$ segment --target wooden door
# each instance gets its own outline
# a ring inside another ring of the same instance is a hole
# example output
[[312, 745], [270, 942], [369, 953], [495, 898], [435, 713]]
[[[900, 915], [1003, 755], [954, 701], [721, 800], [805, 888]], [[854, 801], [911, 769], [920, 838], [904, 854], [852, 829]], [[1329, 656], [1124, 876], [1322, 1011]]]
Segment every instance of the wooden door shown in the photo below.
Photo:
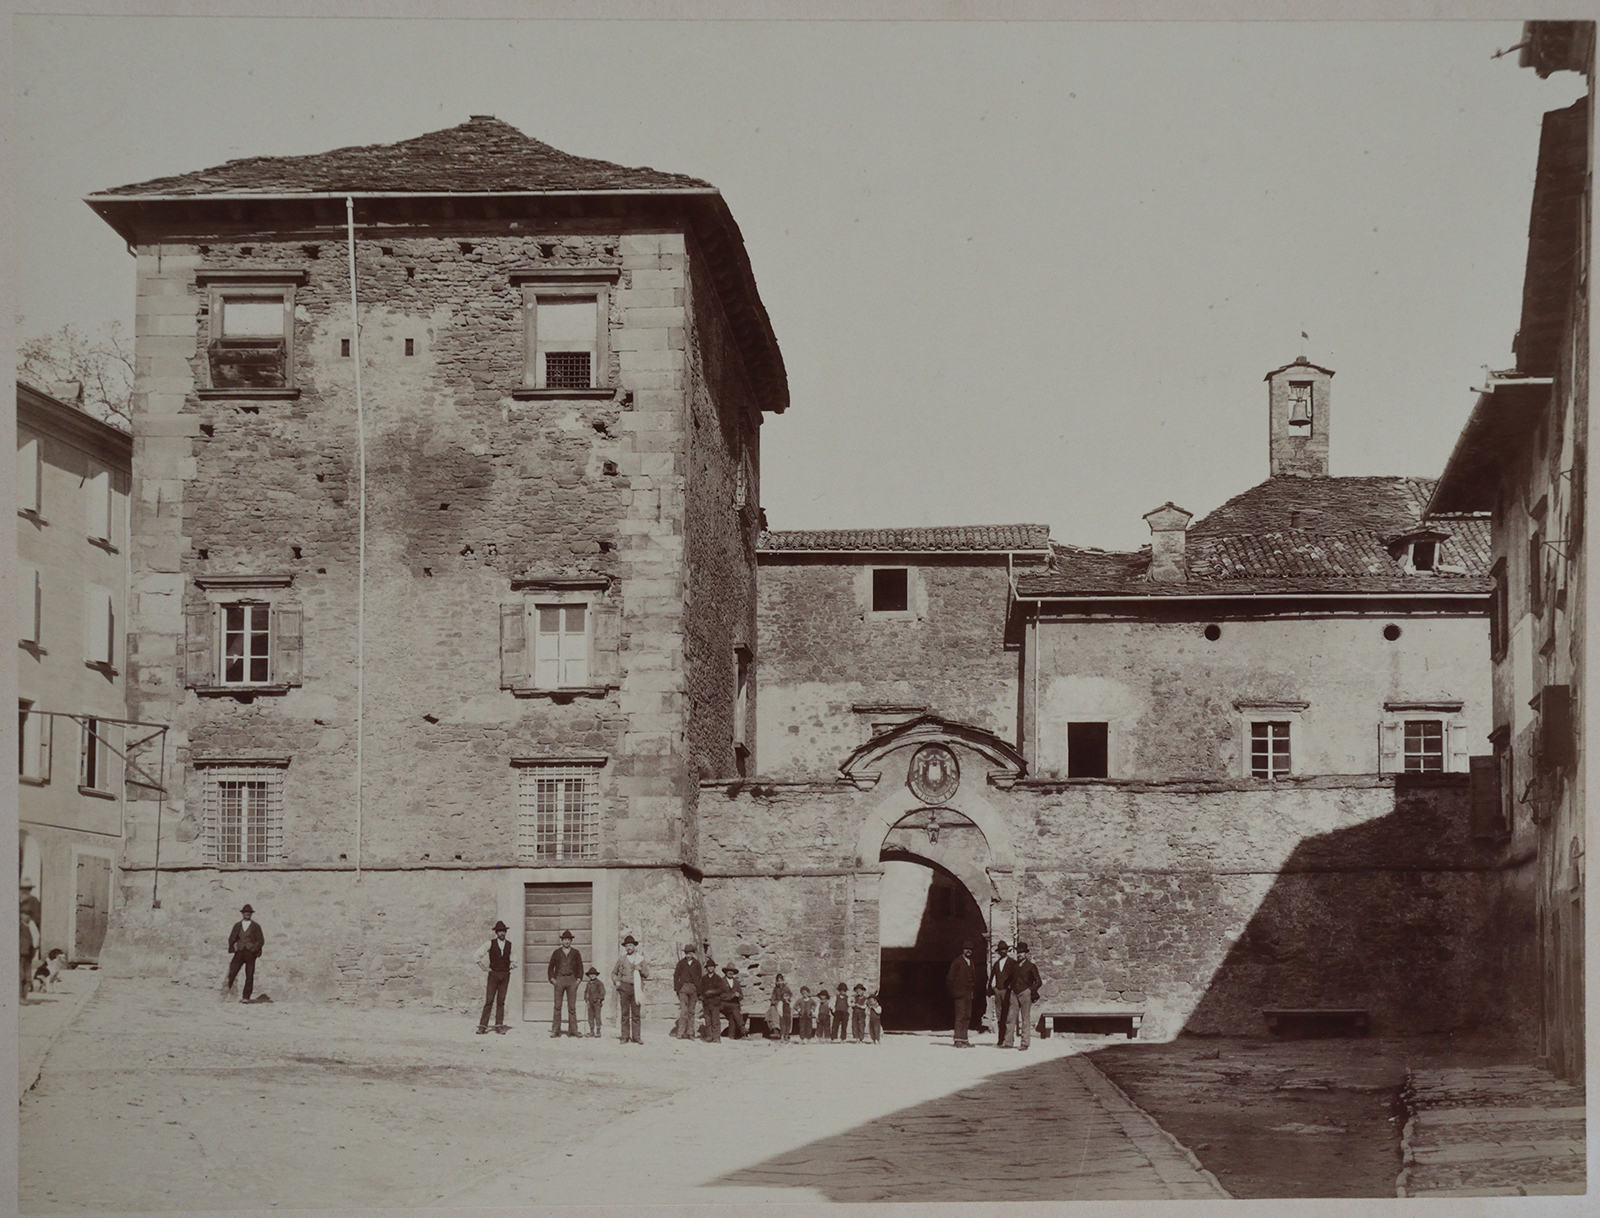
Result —
[[[552, 952], [560, 946], [562, 930], [572, 931], [574, 948], [582, 955], [585, 969], [592, 965], [605, 974], [607, 967], [593, 958], [593, 904], [592, 883], [525, 884], [525, 913], [522, 958], [523, 1018], [529, 1021], [547, 1021], [551, 1011], [552, 991], [547, 978], [547, 967]], [[582, 1019], [582, 999], [580, 990], [579, 1006]]]
[[94, 855], [78, 855], [76, 865], [76, 901], [72, 960], [97, 962], [106, 934], [110, 900], [110, 859]]

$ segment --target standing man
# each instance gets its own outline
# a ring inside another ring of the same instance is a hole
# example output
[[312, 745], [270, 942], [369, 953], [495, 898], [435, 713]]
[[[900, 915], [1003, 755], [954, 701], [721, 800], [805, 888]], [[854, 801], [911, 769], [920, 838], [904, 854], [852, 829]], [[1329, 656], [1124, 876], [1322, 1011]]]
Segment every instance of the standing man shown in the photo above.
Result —
[[563, 993], [566, 997], [568, 1012], [568, 1036], [578, 1037], [576, 1006], [576, 995], [585, 975], [581, 954], [572, 945], [574, 937], [570, 930], [563, 930], [560, 936], [561, 944], [552, 954], [548, 968], [548, 979], [553, 987], [554, 1004], [551, 1029], [551, 1038], [559, 1038]]
[[613, 970], [613, 986], [617, 993], [620, 1012], [620, 1039], [625, 1043], [642, 1044], [641, 1008], [643, 997], [643, 982], [648, 979], [648, 971], [643, 957], [637, 953], [637, 940], [630, 934], [623, 939], [624, 955], [618, 958]]
[[486, 997], [476, 1034], [486, 1034], [492, 1005], [494, 1007], [495, 1021], [494, 1031], [503, 1035], [508, 1029], [504, 1019], [504, 1010], [511, 969], [515, 967], [512, 946], [506, 938], [508, 928], [503, 921], [497, 921], [493, 927], [494, 936], [477, 951], [475, 960], [487, 973]]
[[[1019, 1050], [1025, 1050], [1029, 1048], [1032, 1027], [1031, 1006], [1038, 999], [1042, 982], [1038, 968], [1029, 957], [1029, 946], [1020, 940], [1017, 946], [1018, 959], [1011, 980], [1012, 996], [1010, 1018], [1017, 1022], [1020, 1032]], [[1010, 1047], [1012, 1027], [1007, 1023], [1004, 1045]]]
[[972, 1047], [968, 1035], [976, 973], [972, 958], [974, 947], [970, 940], [963, 944], [962, 954], [954, 960], [947, 974], [947, 989], [953, 1001], [953, 1042], [955, 1047]]
[[720, 1043], [721, 1037], [723, 1005], [733, 992], [724, 976], [717, 971], [712, 960], [703, 973], [701, 995], [705, 1025], [705, 1039], [712, 1043]]
[[997, 1017], [997, 1043], [999, 1047], [1011, 1047], [1012, 1040], [1007, 1019], [1011, 1002], [1013, 976], [1016, 970], [1016, 963], [1009, 956], [1009, 947], [1002, 938], [996, 946], [996, 959], [990, 967], [987, 990], [988, 994], [995, 997]]
[[260, 926], [253, 921], [253, 908], [247, 903], [241, 909], [241, 920], [234, 925], [230, 933], [228, 948], [232, 958], [227, 976], [226, 989], [231, 993], [241, 966], [246, 974], [241, 1001], [248, 1003], [252, 999], [255, 965], [264, 948], [264, 934]]
[[701, 967], [693, 942], [683, 945], [682, 956], [675, 969], [673, 984], [679, 1003], [679, 1018], [671, 1034], [680, 1039], [693, 1039], [695, 1034], [695, 1019], [702, 979]]

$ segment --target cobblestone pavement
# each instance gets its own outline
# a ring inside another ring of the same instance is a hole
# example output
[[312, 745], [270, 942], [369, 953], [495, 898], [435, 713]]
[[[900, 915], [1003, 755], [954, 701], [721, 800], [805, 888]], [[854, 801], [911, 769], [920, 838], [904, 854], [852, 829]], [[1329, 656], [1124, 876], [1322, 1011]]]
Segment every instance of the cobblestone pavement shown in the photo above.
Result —
[[[944, 1038], [888, 1036], [880, 1046], [756, 1046], [757, 1068], [644, 1109], [580, 1146], [553, 1150], [448, 1200], [453, 1205], [573, 1204], [631, 1200], [668, 1204], [748, 1202], [987, 1201], [1204, 1199], [1227, 1195], [1210, 1175], [1078, 1053], [1071, 1038], [1053, 1038], [1024, 1054], [984, 1045], [959, 1053]], [[619, 1176], [632, 1183], [625, 1194], [594, 1182]]]
[[1411, 1071], [1402, 1096], [1407, 1116], [1402, 1145], [1405, 1161], [1396, 1187], [1399, 1196], [1505, 1196], [1572, 1195], [1586, 1192], [1585, 1094], [1582, 1087], [1560, 1081], [1537, 1067], [1524, 1065]]
[[553, 1040], [539, 1023], [520, 1023], [506, 1036], [475, 1037], [471, 1018], [413, 1008], [358, 1009], [338, 1004], [283, 1002], [246, 1006], [185, 985], [101, 976], [99, 990], [56, 1040], [19, 1110], [18, 1190], [22, 1211], [371, 1207], [573, 1201], [582, 1203], [769, 1200], [1170, 1198], [1226, 1195], [1192, 1159], [1082, 1058], [1070, 1037], [1037, 1043], [1027, 1054], [984, 1046], [960, 1053], [933, 1036], [889, 1036], [881, 1046], [681, 1043], [652, 1026], [642, 1047], [606, 1039]]

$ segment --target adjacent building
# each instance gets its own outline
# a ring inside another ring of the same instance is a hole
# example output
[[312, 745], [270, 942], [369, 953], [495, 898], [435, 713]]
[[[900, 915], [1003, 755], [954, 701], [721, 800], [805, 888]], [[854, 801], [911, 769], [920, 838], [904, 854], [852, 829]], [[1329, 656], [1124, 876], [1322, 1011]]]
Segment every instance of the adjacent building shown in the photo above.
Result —
[[[171, 723], [168, 801], [130, 800], [117, 967], [213, 981], [220, 941], [240, 904], [252, 902], [268, 934], [263, 989], [464, 1004], [479, 982], [466, 961], [497, 917], [513, 925], [530, 962], [549, 951], [563, 927], [606, 969], [626, 931], [660, 952], [706, 933], [697, 872], [699, 782], [736, 776], [753, 729], [760, 419], [788, 405], [784, 367], [736, 224], [715, 187], [687, 177], [571, 156], [483, 115], [461, 125], [397, 144], [236, 163], [104, 192], [87, 201], [138, 255], [129, 703], [136, 718]], [[549, 995], [540, 973], [524, 970], [530, 1018]]]
[[1152, 545], [1124, 554], [1053, 543], [1045, 526], [764, 533], [761, 539], [758, 627], [761, 691], [754, 778], [702, 784], [700, 861], [713, 940], [733, 949], [758, 990], [777, 969], [810, 984], [862, 977], [882, 984], [890, 1024], [930, 1027], [947, 1018], [943, 971], [961, 941], [1029, 940], [1046, 978], [1045, 1007], [1154, 1034], [1263, 1032], [1265, 1012], [1339, 1008], [1392, 1032], [1510, 1022], [1502, 981], [1509, 966], [1491, 931], [1505, 904], [1491, 828], [1473, 814], [1471, 756], [1488, 751], [1488, 519], [1470, 513], [1424, 523], [1429, 479], [1328, 475], [1333, 372], [1300, 359], [1266, 374], [1270, 477], [1198, 521], [1170, 502], [1148, 514]]
[[1539, 1051], [1562, 1077], [1582, 1078], [1584, 1063], [1585, 658], [1587, 401], [1590, 323], [1587, 290], [1592, 183], [1594, 23], [1533, 21], [1525, 27], [1521, 62], [1544, 76], [1563, 69], [1585, 73], [1590, 95], [1544, 117], [1534, 186], [1515, 368], [1490, 373], [1429, 503], [1431, 513], [1492, 512], [1491, 573], [1494, 581], [1489, 649], [1493, 680], [1492, 765], [1497, 791], [1489, 812], [1515, 902], [1512, 942], [1532, 983], [1518, 991], [1525, 1021], [1538, 1027]]
[[20, 881], [41, 903], [42, 950], [63, 949], [74, 963], [98, 960], [117, 893], [111, 877], [122, 858], [125, 775], [159, 785], [159, 776], [138, 768], [141, 760], [149, 764], [148, 733], [126, 721], [127, 599], [131, 438], [93, 417], [77, 404], [20, 382], [17, 387], [17, 529]]

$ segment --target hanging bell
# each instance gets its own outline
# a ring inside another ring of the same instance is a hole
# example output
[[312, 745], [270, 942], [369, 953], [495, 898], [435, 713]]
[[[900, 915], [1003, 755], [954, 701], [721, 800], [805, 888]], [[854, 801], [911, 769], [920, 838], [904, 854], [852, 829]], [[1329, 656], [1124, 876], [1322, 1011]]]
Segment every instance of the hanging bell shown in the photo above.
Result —
[[1309, 397], [1297, 395], [1292, 402], [1291, 414], [1288, 421], [1291, 426], [1303, 426], [1310, 425], [1312, 421], [1311, 409]]

